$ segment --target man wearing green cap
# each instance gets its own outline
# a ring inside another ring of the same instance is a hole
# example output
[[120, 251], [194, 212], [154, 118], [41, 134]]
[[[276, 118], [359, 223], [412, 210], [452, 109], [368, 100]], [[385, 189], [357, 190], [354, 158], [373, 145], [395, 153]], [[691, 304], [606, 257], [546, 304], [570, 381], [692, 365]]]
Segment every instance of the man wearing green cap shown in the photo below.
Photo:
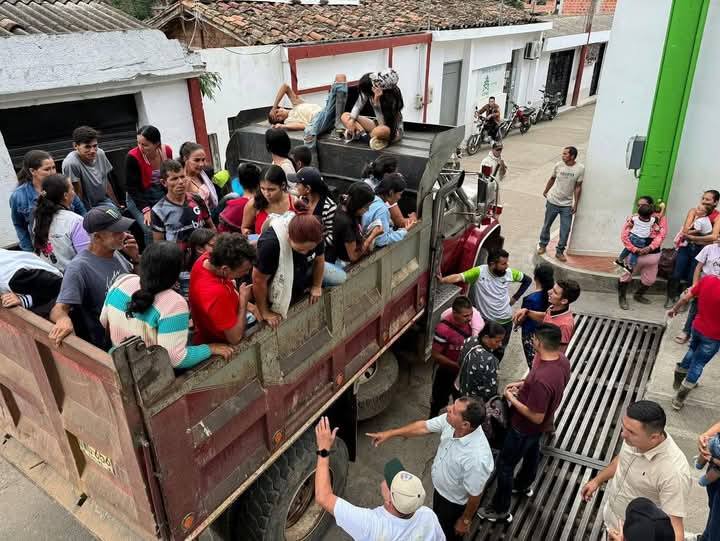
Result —
[[425, 491], [419, 478], [406, 470], [397, 458], [391, 460], [384, 466], [384, 479], [380, 486], [384, 504], [373, 509], [357, 507], [334, 495], [331, 482], [329, 457], [338, 428], [331, 429], [328, 418], [322, 417], [315, 429], [316, 435], [318, 460], [315, 476], [315, 501], [328, 512], [334, 515], [338, 525], [356, 541], [373, 541], [381, 539], [385, 541], [419, 540], [426, 541], [445, 541], [445, 537], [436, 516], [432, 510], [423, 505], [425, 498]]

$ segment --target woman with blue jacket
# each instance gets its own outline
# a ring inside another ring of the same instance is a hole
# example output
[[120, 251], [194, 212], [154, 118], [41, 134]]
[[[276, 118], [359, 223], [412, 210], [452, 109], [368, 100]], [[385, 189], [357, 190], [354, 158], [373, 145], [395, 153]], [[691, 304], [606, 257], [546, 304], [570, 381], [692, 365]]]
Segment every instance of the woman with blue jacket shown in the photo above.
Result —
[[391, 217], [390, 208], [398, 203], [402, 196], [403, 191], [407, 188], [407, 184], [403, 176], [399, 173], [387, 173], [375, 188], [375, 197], [368, 210], [363, 216], [362, 221], [363, 231], [367, 231], [380, 224], [383, 232], [375, 239], [375, 246], [384, 247], [400, 241], [405, 238], [409, 229], [417, 222], [411, 218], [407, 219], [405, 228], [393, 229]]
[[[18, 185], [12, 193], [9, 202], [11, 210], [11, 218], [22, 250], [32, 252], [33, 246], [30, 230], [33, 220], [33, 214], [38, 197], [42, 189], [43, 181], [51, 175], [56, 174], [55, 162], [50, 154], [41, 150], [31, 150], [25, 154], [22, 169], [17, 173]], [[76, 194], [69, 209], [82, 216], [86, 215], [86, 209]]]

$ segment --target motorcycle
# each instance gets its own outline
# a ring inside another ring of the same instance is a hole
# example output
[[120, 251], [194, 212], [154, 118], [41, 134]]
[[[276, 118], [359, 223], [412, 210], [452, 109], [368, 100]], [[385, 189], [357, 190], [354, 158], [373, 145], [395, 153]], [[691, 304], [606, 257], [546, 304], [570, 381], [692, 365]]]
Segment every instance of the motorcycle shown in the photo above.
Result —
[[542, 88], [540, 91], [543, 95], [543, 100], [540, 106], [530, 118], [531, 123], [535, 124], [540, 120], [544, 120], [546, 119], [552, 121], [557, 116], [559, 107], [560, 106], [562, 93], [561, 92], [551, 93]]
[[474, 116], [475, 121], [474, 130], [468, 139], [466, 145], [466, 149], [467, 155], [473, 155], [478, 152], [482, 143], [491, 141], [487, 132], [486, 123], [487, 118], [479, 113], [479, 109], [476, 105]]
[[532, 108], [520, 106], [512, 101], [512, 107], [513, 105], [511, 116], [501, 122], [498, 132], [501, 138], [505, 138], [511, 129], [518, 128], [523, 136], [531, 127], [530, 116], [536, 111]]

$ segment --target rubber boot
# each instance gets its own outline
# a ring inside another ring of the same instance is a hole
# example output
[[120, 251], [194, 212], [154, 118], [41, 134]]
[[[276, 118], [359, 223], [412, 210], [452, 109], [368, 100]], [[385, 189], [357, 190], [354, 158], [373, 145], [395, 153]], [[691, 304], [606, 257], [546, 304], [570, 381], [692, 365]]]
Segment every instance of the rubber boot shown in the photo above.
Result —
[[629, 310], [629, 306], [627, 300], [627, 293], [629, 286], [630, 282], [618, 282], [618, 300], [620, 308], [624, 310]]
[[667, 309], [671, 308], [678, 299], [678, 281], [670, 278], [667, 282], [666, 291], [666, 300], [664, 306]]
[[678, 391], [687, 374], [687, 370], [682, 369], [680, 368], [676, 368], [674, 372], [673, 390]]
[[674, 410], [678, 411], [682, 408], [687, 397], [693, 388], [695, 388], [697, 384], [693, 384], [683, 380], [678, 391], [676, 395], [672, 400], [671, 404]]
[[651, 304], [652, 301], [648, 298], [643, 295], [648, 291], [649, 287], [641, 284], [633, 296], [634, 300], [642, 304]]

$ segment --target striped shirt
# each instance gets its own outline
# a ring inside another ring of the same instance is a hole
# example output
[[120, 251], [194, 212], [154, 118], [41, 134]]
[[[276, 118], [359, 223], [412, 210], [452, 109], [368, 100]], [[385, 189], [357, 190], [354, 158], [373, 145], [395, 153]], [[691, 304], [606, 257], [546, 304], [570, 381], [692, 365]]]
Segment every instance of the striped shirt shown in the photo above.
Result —
[[147, 346], [159, 345], [167, 350], [172, 365], [176, 370], [189, 368], [209, 358], [211, 354], [209, 345], [187, 346], [188, 336], [189, 312], [187, 303], [184, 298], [173, 290], [165, 290], [156, 295], [151, 308], [141, 314], [135, 312], [131, 318], [126, 317], [125, 311], [133, 293], [140, 289], [140, 277], [133, 274], [126, 274], [119, 277], [113, 284], [108, 292], [99, 320], [105, 328], [109, 329], [112, 345], [116, 346], [128, 338], [136, 336], [140, 337]]
[[333, 246], [333, 232], [335, 213], [337, 208], [336, 204], [329, 195], [327, 195], [319, 201], [318, 201], [313, 214], [319, 218], [323, 226], [323, 234], [326, 247], [330, 247]]

